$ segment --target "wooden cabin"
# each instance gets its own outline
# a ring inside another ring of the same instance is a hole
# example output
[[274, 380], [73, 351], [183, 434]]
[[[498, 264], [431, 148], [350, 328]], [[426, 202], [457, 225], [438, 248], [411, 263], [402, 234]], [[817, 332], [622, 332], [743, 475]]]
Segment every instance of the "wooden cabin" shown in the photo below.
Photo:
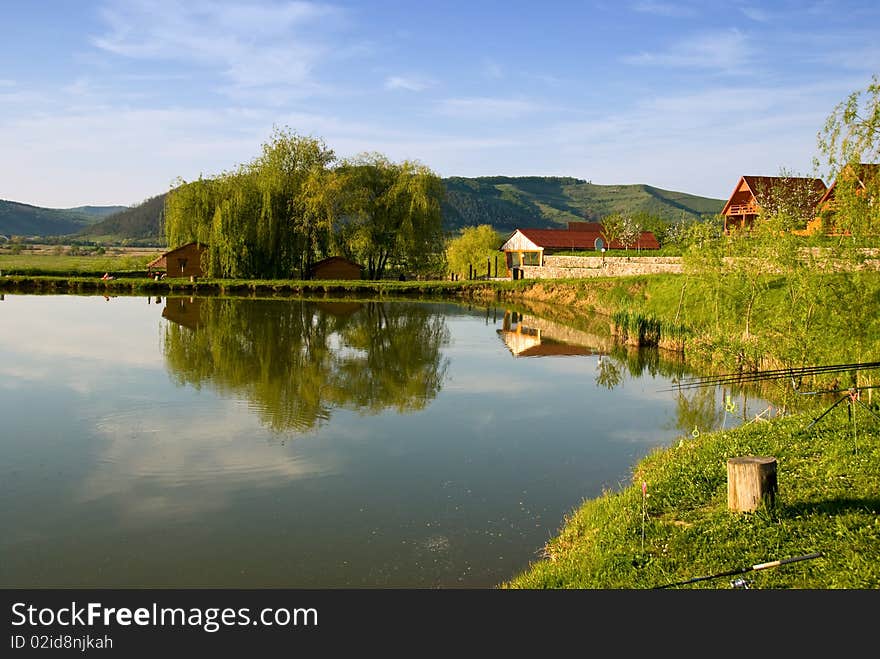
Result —
[[783, 193], [788, 190], [795, 191], [802, 186], [818, 198], [827, 190], [823, 181], [817, 178], [803, 177], [765, 176], [752, 176], [748, 175], [740, 178], [730, 197], [721, 212], [724, 217], [724, 232], [728, 233], [733, 230], [744, 229], [751, 229], [761, 212], [761, 202], [766, 204], [766, 200], [774, 194]]
[[309, 279], [334, 280], [358, 280], [362, 278], [363, 266], [340, 256], [333, 256], [314, 263], [309, 271]]
[[[570, 222], [567, 229], [516, 229], [499, 249], [504, 252], [508, 277], [513, 274], [514, 269], [526, 265], [542, 266], [544, 255], [564, 251], [600, 251], [604, 249], [625, 249], [624, 245], [615, 240], [609, 245], [604, 235], [602, 224], [597, 222]], [[653, 233], [649, 231], [642, 231], [632, 249], [659, 249], [660, 245]]]
[[148, 275], [152, 276], [155, 272], [164, 270], [167, 277], [203, 277], [202, 263], [202, 257], [207, 246], [197, 242], [191, 242], [168, 251], [147, 264]]

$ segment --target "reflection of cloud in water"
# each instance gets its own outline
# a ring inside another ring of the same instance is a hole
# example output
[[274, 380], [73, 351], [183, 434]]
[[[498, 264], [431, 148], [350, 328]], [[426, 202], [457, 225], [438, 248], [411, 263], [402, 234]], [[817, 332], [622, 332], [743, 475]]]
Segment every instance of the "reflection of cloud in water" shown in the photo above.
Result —
[[487, 394], [522, 394], [525, 398], [530, 394], [521, 381], [501, 379], [496, 373], [489, 377], [482, 377], [478, 375], [457, 375], [449, 377], [444, 387], [445, 393], [465, 393], [470, 395]]
[[276, 440], [265, 441], [268, 435], [249, 414], [227, 401], [218, 401], [218, 405], [187, 407], [159, 407], [150, 411], [141, 410], [104, 416], [97, 421], [96, 430], [106, 441], [97, 458], [95, 469], [83, 483], [76, 499], [81, 503], [110, 498], [128, 515], [175, 518], [223, 509], [238, 487], [263, 488], [278, 486], [293, 480], [332, 474], [335, 470], [331, 464], [319, 464], [295, 455]]
[[[103, 297], [91, 298], [55, 296], [9, 296], [14, 305], [4, 311], [3, 322], [0, 326], [0, 343], [15, 354], [26, 354], [35, 358], [81, 360], [80, 365], [97, 372], [108, 366], [162, 367], [162, 356], [152, 347], [158, 341], [158, 311], [143, 304], [143, 298], [112, 298], [110, 303], [105, 303]], [[117, 327], [125, 327], [126, 331], [116, 331]]]
[[614, 442], [648, 445], [658, 445], [665, 439], [658, 435], [656, 426], [642, 429], [635, 428], [625, 429], [608, 429], [604, 431], [609, 439]]
[[12, 365], [0, 365], [0, 388], [9, 389], [16, 389], [21, 382], [41, 382], [56, 374], [48, 366], [42, 365], [34, 367], [29, 367], [14, 364]]

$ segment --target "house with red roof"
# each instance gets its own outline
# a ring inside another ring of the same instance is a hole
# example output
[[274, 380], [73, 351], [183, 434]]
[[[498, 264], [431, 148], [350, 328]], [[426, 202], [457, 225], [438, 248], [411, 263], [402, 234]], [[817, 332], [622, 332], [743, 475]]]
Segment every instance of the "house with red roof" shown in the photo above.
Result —
[[[624, 245], [617, 241], [609, 242], [605, 236], [602, 224], [598, 222], [569, 222], [567, 229], [516, 229], [499, 249], [505, 253], [508, 276], [513, 276], [516, 268], [529, 265], [538, 266], [543, 265], [545, 255], [566, 251], [602, 251], [606, 249], [625, 249]], [[642, 231], [632, 248], [638, 249], [659, 249], [660, 245], [653, 233], [649, 231]]]

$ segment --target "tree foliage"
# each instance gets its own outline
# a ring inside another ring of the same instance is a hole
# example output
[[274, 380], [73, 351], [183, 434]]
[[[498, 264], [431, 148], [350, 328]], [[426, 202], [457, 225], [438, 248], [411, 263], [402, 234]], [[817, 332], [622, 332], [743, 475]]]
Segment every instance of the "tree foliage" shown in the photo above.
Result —
[[423, 164], [412, 162], [393, 163], [380, 154], [366, 154], [337, 164], [334, 152], [319, 138], [301, 136], [287, 129], [276, 128], [257, 158], [235, 170], [190, 182], [179, 180], [166, 199], [165, 234], [170, 248], [196, 240], [208, 245], [203, 270], [212, 277], [271, 278], [306, 277], [312, 262], [334, 253], [366, 263], [369, 278], [380, 278], [389, 264], [410, 271], [419, 270], [440, 248], [440, 206], [444, 189], [441, 179]]
[[[875, 74], [865, 90], [854, 91], [835, 107], [818, 134], [818, 148], [825, 161], [829, 178], [836, 177], [846, 165], [877, 161], [880, 157], [880, 77]], [[818, 159], [814, 162], [818, 169], [821, 165]]]
[[449, 240], [445, 251], [446, 261], [449, 271], [463, 277], [467, 275], [471, 270], [475, 272], [484, 272], [488, 264], [493, 265], [499, 257], [499, 248], [504, 238], [490, 225], [484, 224], [474, 227], [468, 227], [461, 230], [458, 236]]
[[789, 232], [793, 229], [804, 229], [817, 214], [817, 206], [825, 191], [823, 187], [818, 186], [812, 177], [804, 176], [782, 167], [778, 176], [771, 179], [769, 183], [763, 185], [759, 184], [754, 193], [760, 212], [759, 223], [776, 232]]
[[[880, 232], [880, 180], [875, 163], [880, 157], [880, 77], [875, 74], [866, 89], [853, 92], [834, 108], [818, 135], [818, 149], [829, 177], [836, 179], [833, 207], [821, 209], [827, 228], [839, 233], [849, 235], [855, 238]], [[813, 162], [817, 169], [823, 164], [817, 157]]]
[[335, 173], [339, 178], [338, 186], [342, 195], [342, 216], [338, 226], [337, 239], [340, 247], [349, 257], [364, 263], [369, 279], [379, 279], [390, 264], [403, 271], [417, 271], [438, 252], [441, 244], [441, 204], [444, 193], [443, 180], [423, 164], [411, 160], [395, 164], [379, 153], [366, 153], [342, 162]]

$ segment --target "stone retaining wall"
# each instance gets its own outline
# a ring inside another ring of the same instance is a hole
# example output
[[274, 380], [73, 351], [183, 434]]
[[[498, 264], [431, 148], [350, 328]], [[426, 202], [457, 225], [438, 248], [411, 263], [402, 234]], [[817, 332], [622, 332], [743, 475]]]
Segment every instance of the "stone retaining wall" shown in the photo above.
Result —
[[682, 273], [681, 257], [668, 256], [664, 257], [637, 256], [629, 257], [609, 257], [545, 256], [543, 266], [522, 266], [523, 278], [528, 279], [581, 278], [607, 276], [621, 276], [668, 273]]

